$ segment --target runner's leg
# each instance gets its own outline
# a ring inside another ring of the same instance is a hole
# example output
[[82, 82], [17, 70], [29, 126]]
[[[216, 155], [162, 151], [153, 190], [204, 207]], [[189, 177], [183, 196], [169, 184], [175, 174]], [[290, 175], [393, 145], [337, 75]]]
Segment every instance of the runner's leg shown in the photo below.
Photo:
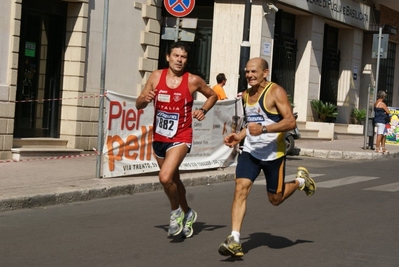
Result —
[[[172, 210], [178, 209], [180, 203], [179, 192], [180, 190], [183, 195], [185, 200], [185, 188], [184, 191], [180, 188], [184, 187], [181, 182], [179, 173], [178, 169], [180, 165], [184, 159], [188, 151], [188, 148], [186, 144], [182, 143], [181, 145], [174, 146], [167, 151], [164, 159], [157, 159], [160, 170], [159, 175], [159, 179], [164, 188], [164, 190], [170, 201]], [[185, 203], [186, 207], [182, 207], [183, 211], [187, 211], [187, 202], [182, 202], [183, 206]]]

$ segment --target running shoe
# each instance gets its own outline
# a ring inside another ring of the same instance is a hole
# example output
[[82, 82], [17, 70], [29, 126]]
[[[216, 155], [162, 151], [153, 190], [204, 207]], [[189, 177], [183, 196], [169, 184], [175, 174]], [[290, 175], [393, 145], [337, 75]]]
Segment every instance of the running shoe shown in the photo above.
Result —
[[305, 192], [307, 196], [311, 196], [315, 193], [316, 189], [316, 184], [313, 179], [309, 176], [309, 173], [307, 169], [303, 167], [298, 167], [297, 176], [297, 177], [305, 179], [305, 181], [303, 185], [299, 188], [297, 189], [301, 190], [305, 191]]
[[189, 212], [186, 214], [185, 214], [183, 222], [184, 227], [183, 228], [183, 237], [188, 238], [192, 236], [193, 234], [193, 224], [196, 220], [197, 218], [197, 214], [194, 210], [190, 208]]
[[242, 250], [241, 244], [235, 241], [233, 236], [231, 235], [230, 235], [226, 238], [225, 242], [220, 245], [218, 250], [219, 254], [223, 255], [223, 256], [242, 257], [244, 256], [244, 254]]
[[180, 208], [176, 211], [172, 211], [171, 214], [169, 227], [168, 232], [168, 236], [175, 236], [181, 233], [183, 226], [184, 213]]

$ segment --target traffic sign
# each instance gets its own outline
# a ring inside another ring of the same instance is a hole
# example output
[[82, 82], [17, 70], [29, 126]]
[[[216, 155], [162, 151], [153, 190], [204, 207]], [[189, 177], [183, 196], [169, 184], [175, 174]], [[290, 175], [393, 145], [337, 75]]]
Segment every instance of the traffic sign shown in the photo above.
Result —
[[378, 44], [380, 41], [380, 58], [384, 59], [387, 58], [388, 45], [389, 39], [389, 34], [382, 34], [380, 37], [379, 34], [373, 34], [372, 54], [372, 58], [377, 58], [378, 56]]
[[177, 41], [177, 40], [189, 42], [193, 42], [195, 40], [195, 36], [198, 18], [183, 18], [169, 17], [165, 17], [162, 25], [162, 29], [161, 40], [173, 40]]
[[164, 0], [164, 4], [166, 9], [172, 16], [179, 17], [183, 17], [188, 15], [194, 8], [195, 4], [195, 0]]

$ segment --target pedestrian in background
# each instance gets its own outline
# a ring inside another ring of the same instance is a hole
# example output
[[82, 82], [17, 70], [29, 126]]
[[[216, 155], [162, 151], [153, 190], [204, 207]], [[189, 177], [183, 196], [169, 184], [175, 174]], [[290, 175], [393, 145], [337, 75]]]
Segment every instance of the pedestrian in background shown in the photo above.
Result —
[[[187, 238], [193, 236], [193, 230], [192, 226], [197, 218], [197, 213], [189, 207], [186, 197], [186, 190], [180, 178], [179, 167], [187, 154], [191, 150], [193, 135], [192, 122], [192, 118], [202, 121], [205, 117], [206, 113], [212, 108], [217, 100], [216, 95], [203, 79], [184, 70], [187, 63], [189, 51], [189, 46], [182, 42], [176, 42], [171, 44], [167, 53], [166, 58], [168, 64], [168, 68], [152, 72], [142, 92], [136, 102], [136, 109], [145, 109], [150, 102], [154, 101], [153, 144], [153, 149], [160, 169], [159, 174], [159, 179], [170, 202], [171, 208], [168, 236], [175, 236], [183, 232], [183, 237]], [[192, 111], [193, 101], [193, 95], [196, 91], [204, 95], [207, 99], [200, 109]]]
[[223, 86], [226, 84], [227, 80], [224, 73], [220, 73], [216, 76], [217, 84], [211, 89], [217, 94], [218, 98], [218, 100], [222, 100], [227, 99], [227, 97], [224, 90]]
[[298, 189], [303, 190], [309, 196], [313, 195], [316, 189], [316, 185], [305, 167], [298, 167], [296, 179], [290, 182], [285, 182], [285, 166], [286, 158], [285, 151], [286, 147], [284, 134], [295, 127], [296, 122], [292, 112], [292, 108], [285, 90], [277, 84], [271, 82], [266, 79], [269, 73], [267, 61], [261, 58], [254, 58], [247, 61], [245, 73], [250, 88], [244, 91], [242, 95], [247, 125], [238, 133], [232, 133], [225, 137], [225, 144], [232, 147], [239, 143], [245, 138], [242, 152], [238, 157], [236, 169], [235, 189], [231, 212], [232, 228], [231, 233], [219, 247], [218, 252], [222, 255], [240, 257], [244, 255], [240, 241], [240, 233], [245, 214], [246, 214], [247, 198], [254, 182], [262, 169], [265, 176], [267, 193], [269, 202], [276, 206], [282, 203]]
[[385, 128], [388, 121], [387, 118], [389, 118], [390, 111], [389, 110], [384, 102], [386, 96], [386, 92], [381, 90], [377, 92], [377, 99], [375, 103], [374, 104], [374, 121], [376, 128], [377, 137], [376, 138], [376, 147], [375, 151], [379, 153], [383, 153], [387, 152], [385, 144], [386, 142]]

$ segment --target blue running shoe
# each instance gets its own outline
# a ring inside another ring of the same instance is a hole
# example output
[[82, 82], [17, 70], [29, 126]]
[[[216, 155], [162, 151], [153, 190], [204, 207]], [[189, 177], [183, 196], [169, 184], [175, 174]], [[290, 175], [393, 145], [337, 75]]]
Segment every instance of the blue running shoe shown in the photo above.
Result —
[[197, 218], [197, 214], [194, 210], [190, 208], [189, 212], [186, 214], [185, 214], [183, 222], [184, 227], [183, 228], [183, 237], [188, 238], [192, 236], [193, 234], [193, 224], [196, 220]]
[[184, 212], [183, 212], [180, 207], [177, 211], [172, 211], [171, 214], [169, 227], [168, 232], [168, 236], [175, 236], [181, 233], [183, 226]]

